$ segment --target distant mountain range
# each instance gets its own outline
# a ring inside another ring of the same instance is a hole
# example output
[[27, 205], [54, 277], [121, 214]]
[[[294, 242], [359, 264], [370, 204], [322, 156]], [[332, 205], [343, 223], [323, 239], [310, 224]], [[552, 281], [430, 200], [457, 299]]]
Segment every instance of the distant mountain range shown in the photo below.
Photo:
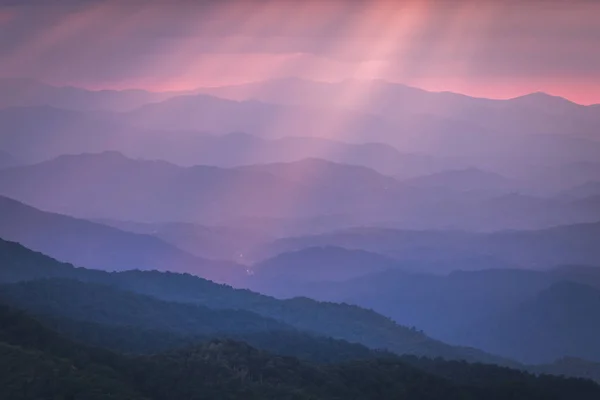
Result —
[[[259, 220], [246, 226], [240, 221], [221, 226], [204, 226], [187, 223], [165, 223], [145, 224], [102, 220], [94, 222], [39, 210], [5, 197], [0, 197], [0, 211], [5, 222], [0, 229], [9, 238], [22, 241], [36, 249], [76, 264], [116, 270], [137, 267], [145, 269], [178, 270], [204, 274], [218, 280], [235, 278], [235, 271], [245, 274], [242, 267], [232, 263], [214, 262], [206, 257], [241, 262], [247, 265], [287, 252], [294, 252], [313, 248], [308, 252], [294, 254], [300, 266], [305, 255], [312, 260], [310, 264], [335, 267], [339, 264], [372, 265], [364, 268], [364, 273], [385, 269], [394, 264], [410, 271], [446, 272], [459, 269], [470, 270], [497, 268], [544, 268], [564, 264], [600, 264], [600, 254], [595, 243], [599, 227], [597, 223], [570, 225], [531, 231], [511, 231], [488, 233], [477, 233], [454, 231], [417, 231], [375, 228], [349, 228], [330, 233], [293, 237], [286, 237], [286, 224], [295, 225], [293, 221], [274, 221], [272, 226]], [[319, 222], [315, 220], [303, 228], [319, 230]], [[350, 278], [340, 269], [340, 276], [330, 275], [335, 280]], [[370, 254], [373, 259], [359, 263], [360, 256]], [[281, 267], [295, 275], [295, 267]], [[274, 262], [287, 264], [285, 257]], [[363, 250], [354, 254], [345, 250]], [[323, 269], [322, 274], [334, 273]]]
[[[217, 219], [223, 215], [264, 215], [266, 208], [277, 212], [277, 207], [284, 207], [289, 203], [286, 198], [297, 186], [270, 174], [239, 170], [231, 170], [205, 166], [183, 168], [161, 161], [138, 161], [127, 158], [118, 153], [107, 153], [92, 155], [63, 156], [41, 164], [3, 171], [4, 175], [0, 179], [3, 193], [44, 209], [82, 217], [164, 222], [173, 221], [197, 221]], [[269, 199], [272, 203], [265, 204], [264, 195], [271, 195]], [[24, 186], [19, 183], [25, 181], [32, 183]], [[38, 196], [44, 194], [45, 200]]]
[[55, 86], [31, 79], [0, 79], [0, 108], [20, 106], [50, 106], [74, 110], [89, 111], [93, 110], [116, 111], [123, 111], [133, 109], [150, 102], [160, 101], [184, 93], [172, 92], [159, 93], [136, 89], [128, 90], [99, 90], [95, 91], [69, 86]]
[[116, 143], [127, 140], [130, 129], [114, 119], [108, 117], [106, 113], [90, 111], [83, 112], [46, 106], [0, 108], [0, 149], [5, 151], [27, 162], [34, 163], [64, 154], [87, 152], [92, 152], [106, 149], [112, 143]]
[[544, 268], [564, 264], [583, 264], [600, 265], [600, 252], [594, 239], [600, 235], [600, 223], [585, 223], [560, 226], [540, 230], [506, 231], [487, 233], [479, 233], [460, 231], [418, 231], [376, 228], [351, 228], [323, 234], [284, 238], [275, 241], [258, 251], [257, 258], [263, 258], [290, 251], [296, 251], [312, 247], [337, 246], [349, 249], [357, 249], [391, 257], [408, 266], [413, 265], [413, 269], [430, 268], [435, 271], [447, 270], [495, 268], [516, 266], [528, 268]]
[[203, 94], [179, 96], [161, 102], [148, 104], [121, 116], [127, 124], [144, 129], [159, 129], [172, 131], [185, 130], [196, 130], [220, 134], [235, 132], [246, 132], [265, 138], [277, 138], [293, 136], [304, 136], [343, 140], [351, 142], [381, 142], [381, 138], [392, 137], [400, 131], [397, 126], [383, 118], [371, 114], [339, 109], [323, 109], [311, 106], [281, 105], [251, 100], [247, 101], [234, 101]]
[[[144, 223], [110, 220], [97, 220], [96, 222], [130, 232], [154, 236], [191, 254], [203, 257], [247, 263], [245, 259], [246, 254], [250, 254], [258, 247], [279, 237], [283, 231], [287, 228], [276, 223], [276, 227], [268, 226], [271, 224], [258, 222], [248, 225], [241, 222], [233, 226], [209, 226], [190, 223], [179, 223], [175, 222], [165, 223]], [[287, 221], [286, 226], [294, 222]]]
[[228, 167], [267, 163], [275, 163], [299, 161], [308, 158], [320, 158], [335, 162], [368, 167], [385, 174], [396, 175], [400, 177], [410, 177], [438, 171], [463, 165], [457, 160], [445, 160], [419, 154], [401, 153], [391, 146], [379, 143], [352, 144], [334, 140], [312, 137], [285, 137], [277, 139], [266, 139], [246, 133], [230, 133], [222, 135], [215, 135], [184, 131], [149, 131], [137, 136], [147, 145], [141, 147], [132, 142], [117, 146], [124, 154], [136, 158], [165, 160], [182, 166], [205, 165]]
[[[154, 127], [144, 129], [125, 123], [116, 115], [88, 112], [84, 113], [45, 106], [40, 107], [0, 109], [0, 123], [3, 133], [0, 137], [0, 149], [18, 155], [28, 161], [37, 162], [63, 155], [87, 152], [119, 151], [134, 158], [165, 160], [182, 166], [205, 165], [230, 167], [261, 163], [298, 161], [307, 158], [324, 158], [331, 161], [366, 166], [387, 174], [410, 177], [466, 165], [459, 160], [442, 159], [421, 154], [400, 152], [391, 146], [380, 143], [352, 143], [315, 137], [297, 136], [288, 136], [275, 139], [268, 139], [246, 133], [232, 133], [229, 129], [219, 130], [222, 134], [210, 134], [195, 128], [184, 130], [165, 130]], [[40, 146], [30, 146], [34, 142]]]
[[[145, 222], [190, 222], [206, 224], [223, 224], [243, 218], [276, 218], [299, 219], [341, 215], [342, 227], [379, 224], [420, 229], [450, 228], [488, 230], [508, 228], [535, 228], [600, 219], [600, 210], [592, 205], [585, 207], [569, 202], [510, 193], [497, 197], [486, 197], [487, 184], [474, 181], [472, 191], [450, 184], [440, 188], [407, 184], [364, 167], [340, 164], [318, 159], [307, 159], [295, 162], [246, 166], [227, 169], [207, 166], [181, 167], [162, 161], [133, 160], [115, 152], [63, 156], [43, 163], [0, 170], [0, 194], [10, 197], [42, 209], [89, 219], [106, 219]], [[484, 186], [479, 192], [477, 185]]]
[[[507, 109], [503, 104], [489, 108], [485, 99], [470, 99], [474, 104], [482, 107], [469, 106], [459, 116], [440, 115], [433, 112], [416, 112], [404, 110], [416, 101], [409, 97], [401, 101], [383, 100], [389, 109], [389, 114], [343, 107], [343, 97], [333, 102], [325, 96], [319, 98], [320, 104], [310, 101], [302, 105], [252, 100], [226, 100], [205, 95], [192, 95], [173, 98], [160, 103], [150, 104], [128, 114], [128, 124], [145, 128], [176, 130], [200, 130], [218, 133], [242, 131], [268, 138], [290, 136], [311, 136], [355, 142], [379, 142], [392, 145], [403, 152], [414, 152], [441, 157], [455, 157], [487, 168], [492, 167], [515, 172], [536, 165], [560, 162], [593, 161], [600, 155], [597, 129], [600, 123], [591, 111], [581, 119], [560, 117], [558, 122], [549, 122], [547, 114], [521, 106], [508, 107], [508, 115], [503, 111]], [[281, 90], [286, 98], [294, 97], [288, 90]], [[465, 120], [476, 115], [477, 121]], [[369, 98], [368, 104], [373, 104], [373, 98]], [[570, 121], [566, 127], [562, 121]], [[237, 118], [226, 118], [233, 114]], [[423, 104], [431, 104], [428, 99]], [[593, 117], [591, 123], [587, 115]]]
[[[2, 84], [16, 87], [6, 93], [25, 93], [25, 101], [5, 99], [0, 114], [0, 148], [28, 162], [42, 161], [62, 154], [114, 150], [136, 157], [164, 159], [182, 165], [205, 163], [220, 166], [229, 166], [260, 162], [287, 162], [309, 157], [325, 157], [328, 152], [332, 161], [365, 165], [383, 172], [404, 177], [472, 166], [506, 175], [530, 175], [542, 168], [580, 162], [594, 162], [600, 158], [600, 143], [596, 134], [600, 122], [594, 109], [542, 94], [504, 101], [481, 99], [448, 93], [433, 93], [383, 82], [348, 82], [337, 84], [324, 84], [298, 80], [280, 80], [250, 86], [252, 90], [237, 88], [214, 89], [226, 97], [231, 90], [262, 93], [261, 84], [274, 94], [271, 102], [252, 99], [231, 100], [206, 94], [154, 93], [139, 91], [90, 91], [73, 88], [55, 88], [29, 82], [7, 81]], [[355, 85], [369, 97], [358, 109], [344, 103], [342, 94], [352, 90]], [[246, 132], [264, 141], [242, 136], [219, 140], [206, 134], [225, 135], [234, 132]], [[366, 147], [356, 147], [351, 144], [371, 144]], [[298, 141], [289, 137], [313, 138]], [[295, 96], [311, 100], [294, 101]], [[287, 139], [273, 142], [264, 139]], [[284, 90], [289, 85], [296, 89]]]
[[[527, 133], [564, 134], [586, 136], [598, 138], [598, 128], [600, 124], [600, 117], [593, 107], [579, 105], [562, 98], [542, 93], [534, 93], [508, 100], [494, 100], [478, 98], [447, 92], [429, 92], [421, 89], [379, 80], [370, 81], [350, 80], [334, 83], [315, 82], [296, 78], [288, 78], [233, 86], [201, 89], [205, 93], [240, 101], [253, 99], [273, 103], [319, 106], [326, 107], [334, 104], [338, 106], [375, 114], [406, 123], [407, 119], [417, 115], [449, 118], [477, 126], [487, 130], [508, 133]], [[349, 100], [349, 94], [356, 94], [356, 104]]]
[[254, 272], [253, 281], [266, 287], [272, 287], [281, 293], [285, 292], [288, 285], [300, 285], [312, 282], [327, 282], [344, 281], [373, 273], [395, 268], [399, 268], [399, 263], [394, 259], [360, 250], [350, 250], [338, 247], [313, 247], [300, 250], [296, 252], [283, 253], [265, 261], [251, 266]]
[[489, 196], [506, 194], [512, 191], [526, 190], [524, 182], [515, 181], [493, 172], [486, 171], [472, 167], [472, 168], [453, 170], [448, 170], [403, 180], [403, 183], [415, 187], [435, 189], [440, 188], [451, 189], [463, 192], [467, 195], [477, 195], [478, 192], [487, 194]]

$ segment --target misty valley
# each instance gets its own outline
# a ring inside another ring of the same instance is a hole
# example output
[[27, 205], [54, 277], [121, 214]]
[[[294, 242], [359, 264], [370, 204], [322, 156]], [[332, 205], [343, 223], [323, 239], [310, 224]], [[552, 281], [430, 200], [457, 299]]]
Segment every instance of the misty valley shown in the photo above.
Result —
[[[12, 33], [0, 39], [0, 73], [0, 400], [281, 400], [403, 399], [418, 400], [600, 400], [600, 105], [533, 90], [517, 96], [481, 96], [426, 89], [410, 80], [425, 53], [416, 56], [407, 44], [403, 84], [376, 69], [403, 35], [381, 13], [371, 19], [385, 22], [395, 40], [371, 36], [366, 10], [356, 22], [359, 39], [345, 31], [340, 50], [327, 41], [339, 34], [314, 30], [301, 6], [287, 28], [276, 35], [262, 17], [281, 23], [283, 13], [270, 15], [285, 2], [179, 2], [177, 7], [155, 0], [126, 5], [109, 0], [0, 5], [0, 29]], [[131, 30], [118, 23], [93, 52], [69, 41], [68, 31], [95, 29], [95, 22], [125, 14]], [[176, 67], [150, 43], [203, 54], [202, 63], [182, 56]], [[475, 88], [493, 78], [476, 76], [487, 64], [476, 64], [466, 80]], [[53, 59], [75, 47], [77, 58], [66, 79], [66, 61]], [[434, 19], [414, 44], [449, 26]], [[360, 49], [371, 58], [354, 65], [363, 34], [370, 45]], [[122, 50], [108, 65], [100, 59], [111, 46]], [[155, 72], [145, 75], [128, 63], [134, 58]], [[215, 79], [215, 84], [195, 84], [191, 72]], [[236, 63], [210, 64], [238, 52], [244, 56]], [[526, 78], [503, 78], [506, 92]], [[494, 42], [506, 58], [521, 52]], [[30, 11], [36, 27], [16, 24]], [[256, 32], [230, 37], [232, 26]], [[502, 37], [497, 26], [486, 41]], [[324, 2], [308, 2], [326, 14]], [[336, 25], [331, 14], [321, 28]], [[458, 43], [455, 58], [465, 61]], [[428, 12], [442, 12], [442, 1]], [[541, 1], [522, 6], [544, 8]], [[399, 4], [386, 11], [401, 14]], [[128, 43], [125, 52], [115, 38]]]

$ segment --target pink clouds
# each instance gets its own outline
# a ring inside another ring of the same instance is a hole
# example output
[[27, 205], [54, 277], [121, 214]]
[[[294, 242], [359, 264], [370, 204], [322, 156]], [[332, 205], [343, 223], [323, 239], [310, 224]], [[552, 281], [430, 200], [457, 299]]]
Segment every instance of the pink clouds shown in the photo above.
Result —
[[72, 1], [54, 7], [42, 1], [24, 11], [22, 7], [0, 8], [0, 22], [11, 20], [0, 43], [0, 73], [4, 76], [27, 76], [57, 83], [82, 84], [97, 87], [141, 86], [151, 88], [189, 89], [198, 86], [230, 84], [289, 76], [331, 81], [349, 78], [378, 78], [441, 90], [450, 90], [495, 97], [519, 95], [533, 89], [552, 92], [583, 102], [600, 102], [600, 93], [594, 82], [600, 81], [600, 54], [595, 50], [600, 38], [600, 4], [583, 0], [576, 2], [545, 1], [503, 2], [462, 0], [448, 1], [382, 1], [377, 2], [315, 1], [174, 1], [118, 2], [114, 0]]

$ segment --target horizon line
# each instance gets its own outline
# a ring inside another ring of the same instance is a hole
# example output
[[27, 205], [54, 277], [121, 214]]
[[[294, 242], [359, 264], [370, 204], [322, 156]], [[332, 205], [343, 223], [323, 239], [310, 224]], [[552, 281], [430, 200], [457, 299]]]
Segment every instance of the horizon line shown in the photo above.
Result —
[[[143, 87], [110, 85], [99, 87], [83, 84], [56, 83], [29, 77], [0, 77], [0, 81], [28, 81], [57, 88], [74, 88], [94, 92], [113, 91], [117, 92], [138, 91], [144, 91], [149, 93], [164, 94], [173, 93], [175, 96], [189, 94], [203, 94], [198, 92], [204, 89], [214, 89], [249, 85], [280, 81], [294, 80], [332, 85], [350, 81], [377, 82], [381, 82], [387, 84], [401, 86], [434, 94], [452, 94], [476, 99], [496, 101], [508, 101], [535, 95], [542, 95], [562, 99], [578, 106], [587, 107], [600, 106], [600, 101], [588, 103], [575, 101], [566, 96], [556, 94], [543, 90], [522, 92], [524, 93], [514, 96], [493, 96], [493, 97], [470, 94], [461, 91], [445, 90], [434, 90], [404, 83], [380, 78], [346, 78], [334, 81], [330, 81], [306, 78], [295, 76], [288, 76], [269, 79], [250, 80], [246, 81], [215, 85], [193, 86], [189, 88], [168, 89], [162, 90]], [[208, 94], [215, 97], [221, 97], [214, 95]]]

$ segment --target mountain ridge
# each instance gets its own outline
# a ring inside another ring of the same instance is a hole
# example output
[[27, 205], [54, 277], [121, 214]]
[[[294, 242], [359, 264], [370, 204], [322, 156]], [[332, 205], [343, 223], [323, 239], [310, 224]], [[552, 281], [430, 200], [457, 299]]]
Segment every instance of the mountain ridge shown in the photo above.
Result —
[[[43, 251], [65, 261], [69, 261], [79, 265], [92, 266], [107, 270], [117, 270], [137, 268], [147, 269], [178, 270], [201, 274], [217, 279], [226, 279], [245, 274], [245, 269], [231, 262], [215, 261], [193, 256], [155, 237], [141, 234], [132, 233], [104, 225], [59, 214], [44, 212], [14, 200], [0, 196], [0, 214], [4, 223], [0, 226], [0, 236], [24, 242], [34, 249]], [[236, 266], [239, 271], [236, 275]]]

